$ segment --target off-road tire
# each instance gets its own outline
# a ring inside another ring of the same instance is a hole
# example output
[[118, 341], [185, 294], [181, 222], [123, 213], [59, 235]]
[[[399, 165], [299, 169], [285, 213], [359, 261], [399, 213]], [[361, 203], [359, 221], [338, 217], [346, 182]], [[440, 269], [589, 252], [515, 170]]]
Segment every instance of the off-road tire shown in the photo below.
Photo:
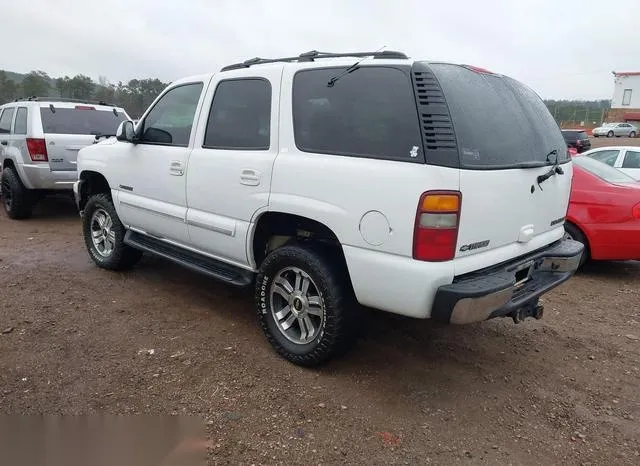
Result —
[[[326, 249], [309, 244], [293, 244], [281, 247], [270, 253], [261, 265], [256, 281], [255, 299], [259, 321], [267, 339], [279, 355], [297, 365], [309, 367], [317, 366], [342, 355], [351, 348], [357, 338], [356, 324], [359, 312], [354, 296], [344, 261], [339, 259], [336, 251], [330, 248]], [[324, 305], [324, 322], [315, 338], [307, 344], [294, 343], [285, 337], [278, 327], [271, 308], [270, 290], [273, 282], [280, 272], [290, 266], [303, 270], [313, 281]]]
[[15, 170], [11, 166], [2, 170], [1, 182], [2, 196], [2, 202], [6, 212], [9, 217], [16, 220], [26, 219], [31, 216], [34, 202], [31, 190], [27, 189], [23, 184]]
[[[108, 194], [97, 194], [90, 197], [87, 202], [83, 214], [83, 224], [82, 224], [84, 240], [89, 254], [95, 264], [102, 268], [110, 270], [125, 270], [131, 268], [142, 257], [142, 252], [129, 246], [124, 243], [124, 239], [126, 230], [120, 221], [112, 201]], [[115, 235], [114, 248], [108, 257], [101, 255], [92, 241], [91, 224], [93, 215], [98, 209], [102, 209], [110, 216], [112, 223], [111, 229]]]

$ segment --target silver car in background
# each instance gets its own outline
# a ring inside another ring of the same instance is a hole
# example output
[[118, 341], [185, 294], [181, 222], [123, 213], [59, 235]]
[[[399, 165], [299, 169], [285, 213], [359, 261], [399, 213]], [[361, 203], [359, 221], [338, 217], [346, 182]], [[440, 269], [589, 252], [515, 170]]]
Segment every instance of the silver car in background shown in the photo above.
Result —
[[94, 103], [82, 100], [29, 98], [5, 104], [0, 106], [0, 164], [1, 172], [0, 187], [4, 208], [11, 219], [22, 219], [30, 217], [33, 206], [40, 198], [50, 193], [72, 192], [73, 184], [77, 179], [76, 162], [78, 151], [82, 148], [93, 144], [102, 138], [113, 136], [121, 122], [130, 119], [124, 109], [101, 102]]
[[593, 129], [592, 133], [594, 137], [606, 136], [607, 137], [628, 137], [635, 138], [638, 133], [638, 128], [630, 123], [626, 123], [620, 122], [621, 123], [612, 122], [610, 123], [605, 123], [601, 126]]

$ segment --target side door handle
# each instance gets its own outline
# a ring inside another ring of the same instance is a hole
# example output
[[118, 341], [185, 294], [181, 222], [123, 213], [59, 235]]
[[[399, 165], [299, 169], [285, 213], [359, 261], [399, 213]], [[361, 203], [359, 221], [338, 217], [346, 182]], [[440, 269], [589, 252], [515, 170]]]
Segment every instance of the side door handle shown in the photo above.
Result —
[[184, 165], [182, 161], [175, 160], [170, 162], [169, 171], [170, 174], [174, 176], [182, 176], [184, 173]]
[[5, 146], [8, 145], [8, 142], [5, 140], [1, 141], [0, 140], [0, 144]]
[[260, 183], [260, 174], [258, 171], [251, 169], [243, 169], [241, 173], [240, 179], [240, 183], [244, 185], [251, 186], [258, 186]]

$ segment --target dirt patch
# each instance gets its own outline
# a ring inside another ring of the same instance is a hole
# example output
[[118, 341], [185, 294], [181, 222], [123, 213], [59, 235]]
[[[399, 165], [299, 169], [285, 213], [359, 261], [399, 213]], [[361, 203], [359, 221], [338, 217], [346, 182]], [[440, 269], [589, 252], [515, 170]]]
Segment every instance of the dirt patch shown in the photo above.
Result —
[[155, 258], [145, 258], [131, 273], [111, 273], [97, 269], [89, 260], [81, 238], [80, 223], [72, 203], [65, 199], [44, 201], [31, 220], [15, 222], [0, 213], [0, 413], [186, 413], [201, 416], [211, 439], [211, 463], [255, 464], [342, 463], [393, 464], [639, 464], [640, 456], [640, 263], [596, 263], [545, 298], [545, 319], [515, 325], [508, 319], [461, 327], [447, 327], [373, 312], [367, 322], [367, 335], [349, 355], [319, 370], [304, 370], [276, 357], [258, 328], [249, 292], [229, 288]]

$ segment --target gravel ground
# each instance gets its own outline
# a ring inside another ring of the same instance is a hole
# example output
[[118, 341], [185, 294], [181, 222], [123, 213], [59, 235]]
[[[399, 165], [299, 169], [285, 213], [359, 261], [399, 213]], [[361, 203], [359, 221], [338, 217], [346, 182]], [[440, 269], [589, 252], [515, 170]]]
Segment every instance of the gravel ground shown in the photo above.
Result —
[[461, 327], [449, 327], [372, 312], [366, 323], [367, 335], [349, 355], [318, 370], [305, 370], [276, 357], [258, 328], [249, 291], [229, 288], [155, 258], [146, 257], [132, 272], [115, 273], [99, 270], [90, 262], [81, 238], [80, 223], [72, 203], [66, 199], [48, 199], [38, 207], [32, 220], [17, 222], [0, 216], [0, 414], [110, 413], [191, 414], [203, 417], [209, 437], [209, 457], [211, 464], [356, 464], [640, 464], [640, 262], [591, 264], [583, 272], [545, 298], [545, 319], [516, 325], [508, 319]]

